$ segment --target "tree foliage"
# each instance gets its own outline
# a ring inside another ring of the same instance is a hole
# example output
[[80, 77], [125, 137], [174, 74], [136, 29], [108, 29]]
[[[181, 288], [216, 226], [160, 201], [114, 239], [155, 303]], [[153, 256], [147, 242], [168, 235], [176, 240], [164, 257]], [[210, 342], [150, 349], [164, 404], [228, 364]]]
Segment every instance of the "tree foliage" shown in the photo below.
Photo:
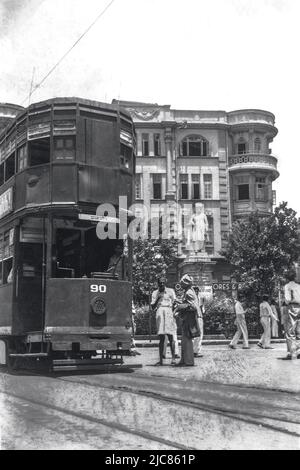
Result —
[[146, 240], [140, 238], [134, 242], [133, 273], [133, 292], [134, 302], [140, 305], [144, 303], [148, 304], [150, 295], [157, 287], [157, 278], [160, 276], [166, 276], [168, 268], [175, 262], [178, 242], [174, 239], [166, 240], [159, 239], [153, 240], [150, 239]]
[[283, 277], [284, 271], [292, 266], [295, 261], [299, 258], [300, 249], [299, 230], [299, 220], [297, 220], [296, 213], [293, 209], [287, 207], [287, 203], [283, 201], [274, 211], [270, 216], [262, 217], [257, 213], [252, 214], [247, 218], [234, 223], [228, 242], [226, 250], [222, 253], [233, 267], [233, 275], [238, 282], [244, 283], [244, 293], [246, 297], [253, 300], [263, 294], [276, 295], [279, 281], [283, 281]]

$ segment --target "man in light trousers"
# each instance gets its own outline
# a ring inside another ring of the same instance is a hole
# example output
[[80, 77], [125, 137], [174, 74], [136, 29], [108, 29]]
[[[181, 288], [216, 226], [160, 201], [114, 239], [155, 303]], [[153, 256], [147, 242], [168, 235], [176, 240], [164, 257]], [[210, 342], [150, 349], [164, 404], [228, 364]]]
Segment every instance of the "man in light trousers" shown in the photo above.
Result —
[[199, 307], [197, 318], [199, 328], [200, 332], [200, 336], [193, 339], [193, 345], [194, 357], [203, 357], [202, 352], [202, 344], [204, 332], [203, 314], [204, 312], [204, 301], [205, 299], [200, 297], [200, 291], [198, 286], [195, 286], [194, 289], [198, 299]]
[[284, 286], [284, 299], [287, 306], [287, 316], [285, 324], [285, 335], [287, 344], [288, 354], [287, 359], [293, 359], [300, 358], [300, 283], [295, 282], [296, 278], [296, 271], [293, 269], [287, 273], [286, 277], [289, 282]]
[[273, 349], [270, 344], [271, 342], [271, 319], [277, 321], [272, 309], [268, 301], [269, 299], [268, 295], [262, 295], [262, 301], [259, 306], [260, 312], [260, 321], [263, 328], [263, 333], [260, 340], [257, 344], [258, 347], [265, 349]]
[[242, 335], [243, 337], [243, 349], [251, 349], [249, 348], [248, 337], [248, 333], [246, 321], [245, 316], [245, 311], [241, 303], [238, 299], [236, 294], [235, 293], [233, 297], [234, 301], [234, 305], [236, 317], [236, 321], [237, 331], [229, 345], [230, 349], [236, 349], [239, 340]]

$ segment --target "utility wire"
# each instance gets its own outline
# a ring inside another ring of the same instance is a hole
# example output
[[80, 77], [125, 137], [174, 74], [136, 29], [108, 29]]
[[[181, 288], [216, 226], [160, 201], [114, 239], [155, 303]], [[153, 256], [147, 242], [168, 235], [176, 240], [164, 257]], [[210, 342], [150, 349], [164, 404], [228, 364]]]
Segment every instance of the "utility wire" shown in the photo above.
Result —
[[61, 63], [66, 57], [75, 47], [83, 38], [98, 21], [106, 12], [111, 6], [114, 2], [116, 0], [111, 0], [109, 4], [107, 5], [90, 25], [82, 34], [76, 41], [60, 59], [50, 70], [38, 84], [33, 87], [29, 95], [23, 100], [21, 104], [22, 104], [31, 97], [34, 92], [38, 89]]

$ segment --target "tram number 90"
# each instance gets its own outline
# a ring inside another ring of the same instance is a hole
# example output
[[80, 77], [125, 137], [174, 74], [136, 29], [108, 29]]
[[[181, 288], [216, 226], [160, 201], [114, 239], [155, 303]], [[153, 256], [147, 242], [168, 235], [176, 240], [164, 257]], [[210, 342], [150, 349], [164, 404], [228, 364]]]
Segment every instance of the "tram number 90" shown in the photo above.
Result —
[[106, 293], [107, 289], [106, 285], [91, 285], [90, 287], [90, 291], [93, 293]]

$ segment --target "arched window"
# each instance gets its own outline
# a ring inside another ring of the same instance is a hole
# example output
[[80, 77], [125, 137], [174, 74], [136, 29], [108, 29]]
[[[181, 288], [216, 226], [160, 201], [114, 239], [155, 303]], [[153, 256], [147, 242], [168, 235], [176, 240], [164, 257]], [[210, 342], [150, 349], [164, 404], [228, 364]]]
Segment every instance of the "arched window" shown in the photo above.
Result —
[[200, 136], [193, 135], [187, 137], [183, 139], [180, 145], [180, 156], [186, 157], [193, 156], [199, 157], [200, 156], [208, 156], [209, 146], [208, 141], [202, 137]]
[[260, 152], [261, 150], [261, 142], [260, 138], [255, 138], [254, 143], [254, 148], [255, 152]]

